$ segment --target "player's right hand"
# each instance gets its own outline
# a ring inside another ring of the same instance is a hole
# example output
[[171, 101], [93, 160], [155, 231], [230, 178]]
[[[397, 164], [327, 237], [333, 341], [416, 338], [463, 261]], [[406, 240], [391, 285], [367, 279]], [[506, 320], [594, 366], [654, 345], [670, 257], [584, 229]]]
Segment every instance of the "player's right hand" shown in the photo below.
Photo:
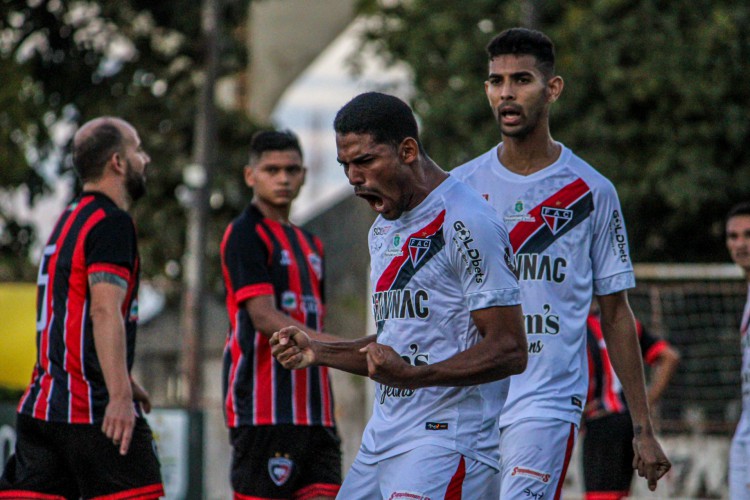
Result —
[[315, 361], [315, 355], [312, 346], [312, 341], [305, 332], [294, 326], [288, 326], [273, 334], [270, 339], [270, 343], [272, 351], [272, 355], [287, 369], [301, 369], [313, 365]]
[[102, 431], [119, 449], [120, 455], [126, 455], [130, 445], [135, 424], [135, 411], [132, 397], [115, 399], [111, 397], [108, 403], [105, 412], [104, 420], [102, 426]]

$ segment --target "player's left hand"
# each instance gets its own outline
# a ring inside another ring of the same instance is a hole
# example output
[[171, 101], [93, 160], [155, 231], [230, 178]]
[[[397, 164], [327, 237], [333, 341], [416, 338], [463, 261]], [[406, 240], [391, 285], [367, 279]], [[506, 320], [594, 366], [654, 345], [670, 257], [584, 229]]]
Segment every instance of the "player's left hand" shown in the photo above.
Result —
[[414, 380], [412, 370], [415, 368], [406, 362], [389, 346], [373, 342], [359, 350], [366, 355], [369, 378], [375, 381], [395, 388], [410, 389], [414, 388]]
[[633, 442], [634, 455], [633, 464], [633, 468], [638, 470], [639, 476], [646, 478], [649, 490], [655, 491], [657, 485], [657, 481], [667, 473], [671, 469], [671, 464], [655, 437], [651, 434], [634, 437]]

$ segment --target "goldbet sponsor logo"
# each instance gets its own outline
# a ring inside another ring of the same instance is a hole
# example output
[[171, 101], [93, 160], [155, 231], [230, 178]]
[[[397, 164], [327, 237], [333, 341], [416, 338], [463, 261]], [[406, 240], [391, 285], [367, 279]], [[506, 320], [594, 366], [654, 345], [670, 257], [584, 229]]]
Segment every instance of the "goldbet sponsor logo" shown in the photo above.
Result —
[[613, 210], [610, 222], [610, 242], [613, 254], [619, 257], [620, 261], [624, 263], [628, 261], [629, 259], [626, 235], [622, 218], [618, 210]]
[[453, 227], [456, 232], [453, 238], [454, 243], [457, 247], [467, 267], [467, 271], [473, 275], [476, 283], [483, 283], [485, 274], [482, 267], [482, 263], [483, 259], [479, 250], [473, 246], [474, 240], [470, 231], [461, 220], [454, 222]]

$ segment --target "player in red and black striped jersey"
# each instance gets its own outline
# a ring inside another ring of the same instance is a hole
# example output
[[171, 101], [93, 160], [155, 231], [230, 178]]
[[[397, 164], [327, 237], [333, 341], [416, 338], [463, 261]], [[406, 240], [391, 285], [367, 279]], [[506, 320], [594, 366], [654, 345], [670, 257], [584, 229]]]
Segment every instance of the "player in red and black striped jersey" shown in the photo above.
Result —
[[[603, 336], [600, 319], [594, 306], [587, 320], [587, 342], [589, 385], [587, 400], [583, 415], [584, 428], [583, 437], [583, 466], [586, 500], [616, 500], [628, 496], [633, 475], [633, 427], [622, 387], [613, 369]], [[668, 342], [649, 333], [640, 322], [636, 320], [636, 328], [641, 352], [645, 363], [652, 367], [651, 378], [647, 393], [648, 402], [650, 408], [659, 400], [676, 370], [679, 362], [679, 354]]]
[[141, 146], [137, 132], [130, 124], [118, 118], [102, 117], [84, 124], [74, 137], [73, 154], [76, 171], [83, 184], [83, 191], [61, 215], [44, 249], [38, 275], [37, 326], [37, 358], [30, 384], [19, 403], [16, 448], [0, 480], [0, 498], [38, 498], [53, 499], [113, 497], [135, 499], [153, 499], [164, 494], [151, 431], [142, 414], [150, 409], [148, 394], [129, 377], [134, 361], [138, 304], [139, 261], [134, 223], [126, 211], [132, 202], [145, 193], [145, 168], [151, 159]]
[[290, 372], [273, 358], [268, 340], [274, 331], [293, 323], [316, 338], [337, 339], [321, 333], [325, 313], [323, 247], [318, 238], [288, 221], [291, 206], [304, 181], [305, 171], [297, 138], [290, 132], [264, 131], [255, 135], [251, 143], [250, 163], [245, 169], [245, 181], [253, 190], [253, 201], [227, 228], [221, 246], [222, 267], [230, 329], [225, 345], [223, 380], [225, 416], [234, 449], [231, 478], [236, 499], [293, 498], [299, 500], [336, 497], [341, 481], [340, 443], [335, 428], [332, 391], [327, 367], [315, 367]]

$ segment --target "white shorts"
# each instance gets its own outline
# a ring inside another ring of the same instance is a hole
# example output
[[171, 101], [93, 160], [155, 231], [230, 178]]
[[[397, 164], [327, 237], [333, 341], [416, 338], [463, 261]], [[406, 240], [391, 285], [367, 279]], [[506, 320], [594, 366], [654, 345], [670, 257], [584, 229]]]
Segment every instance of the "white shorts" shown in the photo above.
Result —
[[750, 441], [739, 439], [735, 436], [732, 442], [730, 450], [729, 467], [729, 498], [733, 500], [750, 500]]
[[563, 483], [575, 444], [577, 440], [578, 428], [575, 424], [557, 419], [524, 419], [500, 429], [500, 471], [492, 490], [492, 498], [512, 499], [527, 498], [533, 500], [558, 500], [561, 496]]
[[483, 463], [464, 456], [457, 452], [440, 446], [424, 445], [394, 457], [372, 464], [361, 462], [359, 453], [347, 474], [336, 498], [344, 500], [438, 500], [483, 499], [487, 498], [487, 489], [496, 473], [494, 469]]

